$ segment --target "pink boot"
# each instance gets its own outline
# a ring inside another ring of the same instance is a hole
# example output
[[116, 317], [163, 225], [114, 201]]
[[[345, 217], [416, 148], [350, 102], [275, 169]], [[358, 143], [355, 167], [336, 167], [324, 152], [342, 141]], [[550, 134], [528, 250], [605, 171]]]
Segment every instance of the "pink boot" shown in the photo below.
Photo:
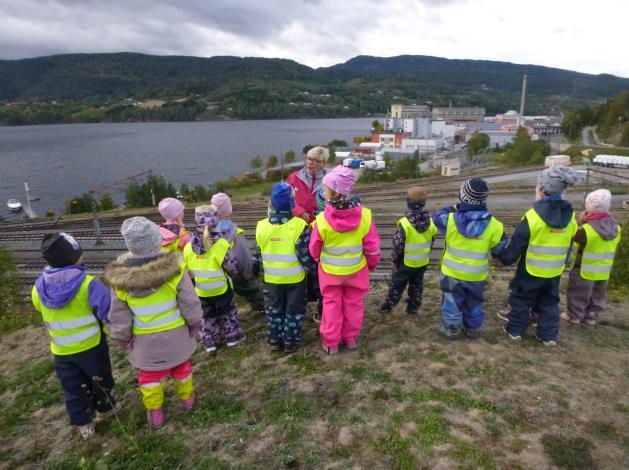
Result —
[[147, 410], [147, 419], [150, 425], [155, 429], [161, 428], [164, 424], [164, 414], [162, 408], [159, 408], [154, 410]]
[[185, 410], [189, 410], [193, 408], [196, 402], [196, 398], [194, 393], [188, 399], [182, 400], [180, 401], [181, 407]]

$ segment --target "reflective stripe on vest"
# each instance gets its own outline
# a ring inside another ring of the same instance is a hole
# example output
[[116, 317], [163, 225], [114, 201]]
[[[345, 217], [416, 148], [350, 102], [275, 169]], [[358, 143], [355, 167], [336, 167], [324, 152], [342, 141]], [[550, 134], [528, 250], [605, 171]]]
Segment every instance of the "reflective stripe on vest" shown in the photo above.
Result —
[[368, 234], [371, 227], [371, 211], [365, 207], [362, 207], [361, 214], [361, 221], [355, 229], [347, 232], [337, 232], [327, 221], [323, 212], [318, 214], [316, 218], [317, 229], [323, 241], [323, 245], [320, 260], [320, 265], [324, 272], [336, 275], [349, 275], [357, 272], [366, 265], [366, 259], [363, 252], [363, 238]]
[[132, 331], [133, 335], [148, 334], [162, 332], [181, 327], [185, 325], [185, 321], [179, 310], [177, 302], [177, 288], [185, 271], [181, 272], [160, 286], [155, 292], [143, 297], [134, 297], [124, 290], [119, 288], [115, 289], [116, 294], [121, 301], [126, 303], [133, 314], [133, 324]]
[[204, 253], [200, 255], [194, 252], [191, 242], [186, 245], [183, 252], [183, 256], [186, 268], [194, 276], [195, 286], [195, 291], [199, 297], [208, 298], [214, 297], [226, 293], [229, 287], [229, 279], [223, 270], [222, 265], [225, 257], [231, 246], [229, 242], [224, 238], [220, 238]]
[[32, 290], [32, 300], [34, 307], [41, 313], [50, 338], [50, 347], [53, 354], [58, 355], [66, 355], [79, 353], [90, 349], [98, 345], [101, 339], [101, 328], [97, 319], [93, 314], [93, 310], [89, 303], [89, 285], [93, 277], [87, 274], [79, 289], [72, 300], [63, 307], [56, 309], [46, 307], [42, 302], [35, 286]]
[[459, 232], [454, 219], [454, 213], [450, 213], [448, 217], [448, 223], [446, 231], [445, 247], [441, 264], [441, 270], [444, 275], [457, 279], [465, 281], [477, 282], [486, 280], [489, 272], [489, 253], [501, 240], [503, 233], [503, 225], [495, 217], [491, 217], [489, 223], [482, 234], [475, 238], [467, 238]]
[[618, 243], [620, 242], [621, 236], [621, 228], [619, 225], [617, 236], [611, 240], [605, 240], [600, 235], [588, 222], [582, 225], [585, 232], [587, 241], [583, 250], [580, 269], [580, 275], [584, 280], [601, 281], [608, 280], [613, 267], [613, 263]]
[[554, 228], [549, 226], [539, 215], [534, 209], [529, 209], [524, 216], [528, 222], [530, 234], [529, 245], [527, 249], [525, 262], [527, 272], [533, 276], [544, 278], [551, 278], [561, 275], [565, 267], [572, 239], [577, 230], [576, 220], [574, 214], [569, 224], [563, 228]]
[[398, 220], [397, 224], [404, 230], [405, 236], [404, 253], [403, 262], [405, 266], [414, 268], [426, 266], [429, 262], [429, 255], [432, 241], [438, 230], [431, 219], [430, 226], [423, 232], [418, 232], [406, 216]]
[[256, 241], [261, 252], [265, 282], [275, 284], [292, 284], [300, 282], [305, 278], [305, 273], [296, 253], [296, 243], [307, 225], [303, 218], [293, 217], [283, 224], [271, 224], [267, 218], [258, 222], [256, 228]]

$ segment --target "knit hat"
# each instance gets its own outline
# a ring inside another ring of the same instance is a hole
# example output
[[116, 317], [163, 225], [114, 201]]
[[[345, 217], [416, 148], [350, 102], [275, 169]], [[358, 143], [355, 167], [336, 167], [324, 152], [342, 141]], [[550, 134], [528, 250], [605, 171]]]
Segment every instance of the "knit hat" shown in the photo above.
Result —
[[211, 203], [216, 207], [217, 213], [219, 218], [222, 219], [230, 217], [232, 213], [232, 205], [230, 197], [224, 193], [218, 193], [213, 195], [211, 199]]
[[183, 203], [177, 199], [170, 197], [164, 199], [159, 202], [158, 209], [160, 213], [165, 220], [172, 220], [176, 219], [180, 215], [181, 215], [185, 208]]
[[144, 217], [137, 216], [125, 220], [122, 225], [120, 230], [129, 251], [134, 255], [147, 255], [155, 253], [159, 251], [162, 238], [159, 228], [156, 224]]
[[573, 169], [563, 166], [555, 166], [542, 171], [538, 178], [537, 185], [542, 192], [548, 195], [561, 195], [565, 190], [568, 185], [573, 185], [577, 180], [577, 174]]
[[279, 211], [288, 211], [292, 210], [295, 204], [293, 192], [294, 191], [292, 186], [286, 183], [277, 183], [272, 187], [271, 194], [271, 204], [274, 210]]
[[590, 193], [586, 196], [585, 203], [585, 207], [587, 212], [591, 214], [604, 213], [609, 212], [611, 201], [612, 194], [606, 189], [599, 189]]
[[42, 257], [47, 261], [50, 267], [57, 268], [74, 265], [80, 258], [82, 254], [82, 250], [78, 242], [69, 234], [62, 232], [61, 233], [47, 234], [43, 237], [41, 244]]
[[481, 177], [475, 177], [465, 181], [461, 186], [459, 193], [459, 200], [464, 203], [472, 205], [480, 205], [484, 204], [488, 196], [489, 190], [487, 183]]
[[352, 191], [356, 178], [354, 173], [352, 170], [341, 165], [337, 165], [334, 169], [323, 177], [322, 184], [328, 187], [332, 190], [344, 196], [349, 196]]
[[203, 205], [205, 206], [200, 206], [195, 209], [195, 219], [196, 225], [200, 227], [205, 226], [215, 227], [218, 223], [219, 218], [218, 213], [214, 205]]

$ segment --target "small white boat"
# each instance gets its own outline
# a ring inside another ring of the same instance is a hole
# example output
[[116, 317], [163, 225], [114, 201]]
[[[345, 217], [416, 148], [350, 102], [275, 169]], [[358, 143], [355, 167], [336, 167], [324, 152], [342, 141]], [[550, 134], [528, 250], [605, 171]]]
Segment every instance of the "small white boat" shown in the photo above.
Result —
[[10, 212], [20, 212], [22, 209], [22, 204], [16, 199], [9, 199], [7, 202], [7, 206]]

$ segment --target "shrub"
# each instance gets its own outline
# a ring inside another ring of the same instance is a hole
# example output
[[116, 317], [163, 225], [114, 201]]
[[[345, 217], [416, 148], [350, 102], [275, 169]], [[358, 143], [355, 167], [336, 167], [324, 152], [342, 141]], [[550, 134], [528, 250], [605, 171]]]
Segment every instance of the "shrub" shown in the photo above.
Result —
[[626, 220], [622, 227], [621, 240], [617, 248], [617, 252], [615, 257], [613, 269], [610, 279], [610, 287], [618, 289], [622, 289], [626, 288], [629, 277], [629, 220]]
[[17, 306], [19, 302], [19, 293], [21, 289], [21, 285], [17, 276], [16, 267], [12, 252], [0, 246], [0, 318], [12, 312]]

